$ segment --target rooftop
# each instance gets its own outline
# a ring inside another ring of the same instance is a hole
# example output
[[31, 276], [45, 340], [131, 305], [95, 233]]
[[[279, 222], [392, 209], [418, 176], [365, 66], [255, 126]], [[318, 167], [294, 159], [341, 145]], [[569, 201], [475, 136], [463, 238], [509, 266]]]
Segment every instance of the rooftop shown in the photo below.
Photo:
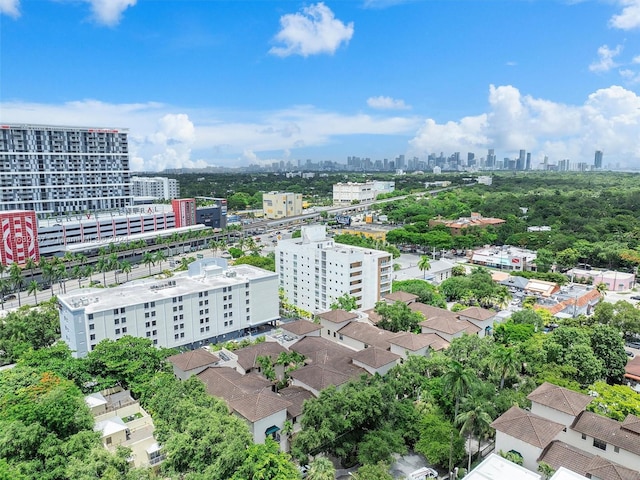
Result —
[[565, 426], [559, 423], [551, 421], [526, 411], [516, 406], [513, 406], [491, 424], [491, 427], [514, 438], [516, 438], [539, 448], [545, 448], [558, 434], [564, 430]]
[[388, 300], [393, 302], [398, 301], [405, 303], [416, 301], [419, 297], [416, 295], [402, 291], [397, 291], [383, 295], [384, 299]]
[[384, 350], [388, 350], [390, 347], [390, 341], [397, 335], [394, 333], [363, 322], [353, 321], [342, 327], [338, 332], [342, 335], [357, 340], [367, 345], [375, 346]]
[[587, 395], [577, 392], [546, 382], [529, 394], [527, 398], [533, 402], [552, 408], [571, 415], [576, 416], [582, 412], [593, 399], [593, 398]]
[[286, 331], [298, 336], [303, 336], [310, 333], [320, 330], [322, 328], [319, 324], [306, 320], [298, 320], [293, 322], [292, 322], [281, 325], [282, 330], [286, 330]]
[[385, 366], [398, 361], [402, 357], [389, 351], [374, 347], [364, 349], [356, 353], [352, 359], [375, 369]]
[[598, 439], [640, 456], [640, 433], [636, 432], [635, 424], [639, 419], [633, 417], [625, 424], [612, 419], [607, 418], [588, 411], [583, 411], [575, 420], [571, 428], [576, 431]]
[[220, 358], [204, 349], [194, 349], [196, 350], [189, 351], [168, 357], [167, 360], [176, 367], [184, 372], [218, 363]]
[[317, 315], [319, 318], [335, 323], [341, 323], [357, 319], [358, 318], [358, 314], [354, 312], [349, 312], [339, 309], [334, 310], [330, 310], [326, 312], [321, 313]]
[[272, 342], [266, 341], [264, 342], [258, 343], [239, 349], [234, 352], [237, 357], [237, 363], [246, 371], [256, 366], [256, 361], [258, 357], [269, 357], [273, 363], [281, 353], [287, 351], [284, 347], [277, 342]]

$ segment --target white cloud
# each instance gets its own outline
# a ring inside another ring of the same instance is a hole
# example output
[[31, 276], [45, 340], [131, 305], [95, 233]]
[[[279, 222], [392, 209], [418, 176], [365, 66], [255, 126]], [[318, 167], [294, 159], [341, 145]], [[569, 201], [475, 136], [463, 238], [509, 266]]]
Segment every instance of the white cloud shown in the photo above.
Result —
[[640, 0], [619, 0], [618, 3], [623, 7], [621, 13], [613, 16], [609, 21], [609, 25], [614, 28], [625, 30], [631, 30], [640, 27]]
[[404, 100], [399, 99], [395, 99], [391, 97], [381, 96], [376, 97], [370, 97], [367, 101], [368, 106], [375, 109], [402, 110], [410, 109], [411, 107], [405, 104]]
[[637, 72], [629, 69], [620, 69], [619, 72], [620, 75], [627, 83], [632, 84], [640, 83], [640, 73]]
[[640, 64], [640, 55], [637, 55], [639, 56], [635, 56], [632, 60], [632, 63], [635, 64]]
[[296, 54], [306, 57], [310, 55], [326, 53], [333, 54], [342, 43], [347, 43], [352, 38], [354, 31], [353, 21], [346, 25], [341, 21], [335, 18], [334, 14], [323, 2], [306, 7], [299, 13], [283, 15], [280, 20], [281, 29], [275, 37], [276, 41], [285, 45], [270, 48], [269, 53], [282, 57]]
[[599, 60], [589, 65], [589, 70], [593, 72], [606, 72], [618, 66], [614, 60], [622, 51], [622, 45], [617, 45], [615, 49], [610, 49], [607, 45], [603, 45], [598, 48], [598, 54]]
[[95, 20], [99, 23], [109, 26], [115, 26], [120, 22], [123, 12], [128, 8], [134, 6], [137, 2], [137, 0], [83, 0], [90, 4]]
[[640, 166], [640, 138], [637, 133], [640, 129], [640, 96], [620, 86], [613, 86], [599, 90], [590, 95], [582, 105], [567, 105], [523, 95], [513, 86], [491, 86], [489, 93], [489, 111], [480, 115], [438, 124], [433, 119], [426, 120], [410, 143], [411, 153], [424, 157], [427, 153], [475, 151], [477, 155], [488, 148], [493, 148], [505, 155], [515, 155], [519, 149], [525, 149], [540, 157], [547, 155], [552, 162], [565, 158], [577, 162], [581, 161], [592, 162], [594, 149], [605, 149], [608, 161], [630, 166]]
[[19, 5], [20, 7], [20, 0], [0, 0], [0, 14], [7, 15], [11, 17], [16, 18], [20, 16]]

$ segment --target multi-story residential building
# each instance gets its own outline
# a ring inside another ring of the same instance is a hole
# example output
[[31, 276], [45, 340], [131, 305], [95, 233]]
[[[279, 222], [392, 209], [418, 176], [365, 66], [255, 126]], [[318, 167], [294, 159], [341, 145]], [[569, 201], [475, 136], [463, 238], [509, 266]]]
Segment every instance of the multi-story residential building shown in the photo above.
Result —
[[392, 270], [392, 256], [386, 252], [336, 243], [326, 233], [326, 226], [302, 226], [301, 238], [281, 240], [276, 247], [276, 270], [278, 274], [280, 286], [284, 291], [288, 300], [300, 308], [314, 312], [327, 310], [335, 299], [345, 294], [355, 297], [359, 309], [373, 308], [383, 295], [391, 292]]
[[333, 185], [333, 205], [350, 205], [355, 202], [358, 203], [364, 203], [373, 201], [376, 197], [375, 182], [356, 183], [352, 182], [345, 183], [338, 183]]
[[157, 200], [169, 200], [177, 198], [180, 196], [179, 184], [178, 180], [165, 177], [143, 177], [133, 176], [131, 179], [131, 189], [133, 197], [150, 197]]
[[227, 200], [223, 198], [213, 198], [213, 204], [196, 208], [196, 223], [208, 226], [207, 227], [223, 229], [227, 227]]
[[263, 194], [263, 209], [265, 218], [272, 219], [276, 219], [302, 215], [302, 194], [290, 193], [270, 192]]
[[196, 348], [209, 343], [215, 343], [243, 336], [259, 326], [278, 319], [278, 283], [276, 274], [256, 267], [245, 265], [229, 267], [224, 260], [215, 258], [196, 261], [189, 265], [189, 271], [176, 274], [168, 279], [148, 279], [131, 282], [114, 288], [104, 289], [92, 289], [59, 296], [61, 337], [70, 347], [76, 357], [83, 357], [103, 339], [117, 339], [127, 335], [151, 339], [156, 346], [175, 348]]
[[132, 203], [127, 130], [121, 129], [8, 124], [0, 126], [0, 210], [34, 210], [39, 216], [122, 208]]

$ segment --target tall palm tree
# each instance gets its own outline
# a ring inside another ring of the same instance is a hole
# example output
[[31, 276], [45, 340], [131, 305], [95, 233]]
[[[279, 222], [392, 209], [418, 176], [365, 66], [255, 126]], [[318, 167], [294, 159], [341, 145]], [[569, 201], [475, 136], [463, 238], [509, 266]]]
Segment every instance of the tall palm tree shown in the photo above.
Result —
[[515, 348], [498, 345], [493, 352], [491, 360], [492, 367], [500, 372], [500, 389], [504, 389], [504, 383], [507, 376], [517, 374], [522, 365]]
[[28, 295], [34, 294], [35, 302], [36, 306], [38, 304], [37, 293], [37, 292], [40, 288], [40, 287], [39, 283], [35, 280], [31, 280], [27, 286], [27, 291]]
[[99, 259], [96, 265], [97, 270], [103, 274], [103, 285], [107, 286], [106, 285], [106, 273], [109, 269], [110, 267], [108, 258], [103, 255]]
[[4, 309], [4, 297], [6, 293], [10, 290], [10, 284], [8, 280], [4, 278], [0, 277], [0, 302], [2, 306], [3, 311]]
[[431, 267], [430, 260], [428, 256], [427, 255], [423, 255], [420, 259], [417, 266], [422, 271], [424, 275], [424, 279], [426, 279], [426, 271], [430, 269]]
[[113, 270], [115, 271], [114, 276], [116, 283], [118, 283], [117, 276], [117, 272], [120, 268], [120, 263], [119, 258], [117, 253], [111, 253], [108, 258], [109, 268], [109, 270]]
[[62, 262], [58, 262], [55, 266], [54, 270], [55, 276], [59, 283], [59, 288], [61, 293], [66, 293], [66, 287], [67, 271], [66, 264]]
[[0, 262], [0, 278], [4, 277], [4, 275], [7, 270], [7, 266], [4, 264]]
[[126, 274], [126, 280], [128, 283], [129, 277], [129, 275], [132, 270], [132, 266], [130, 262], [126, 260], [123, 260], [120, 264], [120, 268], [122, 272]]
[[54, 270], [54, 265], [51, 261], [41, 260], [40, 265], [42, 273], [42, 277], [46, 284], [50, 284], [51, 292], [51, 296], [53, 296], [53, 292]]
[[[452, 361], [442, 379], [444, 391], [449, 391], [455, 399], [454, 415], [454, 419], [458, 416], [458, 412], [461, 398], [466, 394], [474, 380], [474, 376], [472, 372], [464, 367], [462, 364], [456, 361]], [[453, 471], [453, 430], [452, 428], [450, 438], [449, 472]]]
[[596, 289], [602, 296], [606, 296], [608, 289], [607, 283], [601, 282], [596, 285]]
[[83, 273], [83, 267], [79, 265], [76, 265], [72, 268], [71, 273], [71, 277], [78, 280], [78, 288], [81, 288], [81, 281]]
[[456, 416], [455, 421], [457, 425], [461, 426], [460, 431], [462, 435], [467, 434], [468, 440], [468, 467], [467, 471], [471, 471], [471, 459], [472, 455], [470, 441], [473, 434], [478, 435], [478, 454], [480, 453], [481, 441], [482, 435], [489, 429], [492, 419], [485, 409], [485, 406], [481, 403], [473, 402], [476, 406], [470, 410], [463, 412]]
[[335, 475], [336, 473], [335, 468], [331, 461], [326, 457], [321, 456], [316, 458], [310, 463], [308, 472], [307, 473], [307, 480], [331, 480], [335, 479]]
[[146, 253], [145, 251], [142, 257], [142, 262], [143, 264], [148, 266], [149, 270], [149, 275], [151, 275], [151, 266], [156, 264], [155, 263], [154, 255], [147, 251]]
[[12, 263], [9, 269], [9, 274], [13, 287], [16, 291], [18, 299], [18, 305], [21, 306], [21, 302], [20, 291], [24, 283], [24, 280], [22, 276], [22, 270], [17, 263]]
[[34, 271], [37, 265], [37, 264], [33, 258], [31, 257], [30, 257], [26, 260], [24, 268], [29, 269], [30, 271], [30, 277], [32, 281], [34, 276]]
[[161, 250], [157, 250], [153, 256], [154, 260], [154, 262], [159, 264], [160, 269], [162, 272], [162, 262], [167, 259], [165, 252]]
[[89, 285], [91, 285], [92, 281], [92, 275], [94, 272], [94, 267], [91, 265], [87, 265], [83, 267], [83, 275], [88, 278], [89, 282]]

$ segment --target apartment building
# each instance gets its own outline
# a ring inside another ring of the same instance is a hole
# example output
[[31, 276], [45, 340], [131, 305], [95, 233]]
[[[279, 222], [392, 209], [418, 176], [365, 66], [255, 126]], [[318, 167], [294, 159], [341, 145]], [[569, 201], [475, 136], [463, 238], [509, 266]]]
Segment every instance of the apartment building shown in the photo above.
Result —
[[335, 243], [333, 239], [327, 236], [325, 226], [302, 226], [301, 238], [280, 240], [276, 248], [276, 268], [280, 287], [284, 290], [287, 300], [300, 308], [313, 312], [326, 311], [337, 298], [345, 294], [356, 297], [358, 309], [373, 308], [383, 295], [391, 292], [392, 272], [392, 256], [387, 252]]
[[194, 348], [243, 336], [261, 325], [278, 320], [278, 283], [276, 274], [256, 267], [245, 265], [229, 267], [224, 259], [210, 258], [190, 263], [188, 271], [179, 273], [167, 279], [143, 279], [107, 289], [89, 289], [59, 296], [60, 322], [62, 339], [68, 344], [76, 357], [83, 357], [103, 339], [115, 340], [127, 335], [152, 339], [154, 346], [174, 348]]
[[302, 215], [302, 194], [290, 193], [270, 192], [263, 194], [263, 210], [265, 218], [272, 219], [276, 219]]
[[131, 184], [129, 169], [128, 130], [124, 129], [10, 124], [0, 126], [0, 211], [33, 210], [40, 216], [122, 208], [132, 203]]
[[360, 183], [350, 182], [342, 183], [333, 184], [333, 205], [349, 205], [354, 202], [361, 203], [370, 202], [375, 200], [377, 192], [375, 189], [375, 182], [370, 182]]
[[158, 200], [170, 200], [180, 197], [180, 192], [178, 180], [165, 177], [145, 177], [133, 176], [131, 179], [131, 189], [133, 197], [149, 197]]

